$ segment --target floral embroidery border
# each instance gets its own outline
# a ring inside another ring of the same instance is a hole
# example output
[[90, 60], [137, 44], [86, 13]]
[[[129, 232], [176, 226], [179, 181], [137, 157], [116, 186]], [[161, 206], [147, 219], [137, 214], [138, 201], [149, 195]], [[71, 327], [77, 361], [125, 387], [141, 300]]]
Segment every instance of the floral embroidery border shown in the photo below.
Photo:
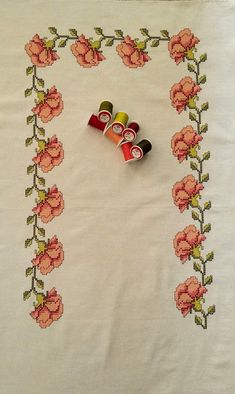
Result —
[[200, 75], [200, 64], [206, 60], [206, 54], [201, 55], [198, 61], [196, 57], [196, 44], [200, 41], [187, 27], [171, 38], [167, 30], [161, 30], [159, 35], [151, 35], [146, 27], [140, 29], [142, 37], [133, 39], [128, 35], [124, 36], [122, 30], [116, 29], [113, 35], [105, 35], [101, 27], [94, 27], [97, 38], [87, 38], [82, 34], [78, 35], [77, 30], [73, 28], [69, 29], [69, 34], [59, 34], [55, 27], [48, 27], [52, 37], [41, 38], [37, 33], [25, 46], [25, 50], [31, 61], [32, 65], [27, 67], [25, 74], [32, 77], [31, 86], [25, 90], [25, 97], [35, 95], [35, 105], [31, 110], [33, 114], [28, 115], [26, 119], [27, 124], [32, 126], [32, 134], [24, 141], [27, 147], [34, 145], [36, 149], [36, 154], [32, 159], [32, 163], [27, 166], [27, 174], [32, 176], [32, 185], [26, 188], [25, 193], [26, 197], [36, 194], [36, 206], [32, 208], [33, 214], [27, 217], [27, 225], [32, 225], [32, 236], [26, 239], [25, 248], [36, 245], [31, 265], [26, 268], [26, 277], [31, 277], [31, 287], [23, 293], [24, 300], [29, 299], [33, 293], [35, 297], [34, 309], [30, 314], [42, 328], [48, 327], [62, 316], [63, 312], [62, 298], [57, 292], [55, 287], [44, 293], [44, 282], [38, 275], [38, 271], [42, 275], [47, 275], [62, 264], [64, 257], [63, 246], [55, 234], [46, 240], [46, 229], [39, 224], [39, 220], [45, 225], [63, 212], [64, 204], [63, 196], [56, 186], [46, 187], [46, 179], [40, 174], [49, 172], [62, 163], [64, 156], [63, 144], [59, 141], [56, 135], [46, 139], [45, 136], [47, 132], [41, 123], [45, 124], [61, 114], [64, 106], [61, 94], [54, 85], [49, 89], [44, 88], [45, 82], [38, 74], [38, 70], [48, 66], [52, 66], [54, 62], [60, 59], [56, 49], [66, 47], [67, 43], [71, 42], [70, 48], [79, 65], [85, 68], [97, 66], [106, 59], [101, 49], [103, 45], [110, 47], [117, 41], [116, 50], [124, 65], [133, 69], [144, 66], [151, 58], [146, 50], [149, 46], [153, 48], [159, 46], [160, 42], [166, 41], [171, 58], [178, 64], [189, 59], [188, 70], [195, 74], [195, 81], [190, 77], [186, 77], [172, 87], [170, 94], [173, 107], [180, 113], [184, 110], [190, 109], [195, 112], [189, 112], [189, 119], [196, 123], [197, 131], [188, 125], [173, 136], [172, 141], [173, 154], [177, 157], [180, 163], [189, 157], [194, 159], [191, 163], [191, 169], [198, 173], [198, 181], [191, 175], [186, 176], [181, 182], [177, 182], [173, 188], [173, 195], [174, 201], [182, 213], [186, 208], [192, 207], [198, 210], [192, 212], [192, 218], [200, 224], [200, 231], [193, 225], [189, 226], [175, 236], [174, 243], [176, 255], [184, 262], [193, 258], [199, 260], [194, 263], [194, 270], [201, 273], [202, 283], [194, 276], [189, 278], [177, 287], [175, 294], [176, 307], [181, 310], [184, 317], [193, 310], [202, 313], [202, 318], [195, 314], [195, 323], [207, 329], [207, 316], [215, 312], [215, 306], [210, 306], [206, 312], [202, 309], [203, 296], [207, 290], [206, 286], [212, 282], [212, 275], [206, 277], [206, 264], [213, 259], [213, 252], [209, 252], [204, 259], [201, 252], [203, 248], [201, 244], [205, 239], [204, 233], [210, 231], [211, 225], [205, 223], [205, 211], [211, 208], [211, 202], [205, 202], [203, 207], [198, 203], [201, 198], [200, 191], [204, 188], [203, 183], [208, 181], [209, 175], [203, 173], [203, 163], [210, 158], [210, 152], [205, 152], [200, 158], [199, 153], [202, 138], [201, 134], [207, 131], [207, 124], [202, 124], [202, 112], [208, 110], [208, 103], [202, 104], [200, 110], [196, 103], [201, 86], [206, 80], [206, 75]]

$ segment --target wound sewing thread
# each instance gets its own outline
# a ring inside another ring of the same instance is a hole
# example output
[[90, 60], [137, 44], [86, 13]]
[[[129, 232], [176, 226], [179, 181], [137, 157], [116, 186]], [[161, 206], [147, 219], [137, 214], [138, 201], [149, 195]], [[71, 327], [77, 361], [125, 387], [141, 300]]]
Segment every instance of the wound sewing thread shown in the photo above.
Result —
[[132, 146], [131, 151], [131, 153], [134, 158], [139, 160], [140, 159], [152, 149], [152, 145], [150, 141], [146, 139], [142, 139], [138, 144]]

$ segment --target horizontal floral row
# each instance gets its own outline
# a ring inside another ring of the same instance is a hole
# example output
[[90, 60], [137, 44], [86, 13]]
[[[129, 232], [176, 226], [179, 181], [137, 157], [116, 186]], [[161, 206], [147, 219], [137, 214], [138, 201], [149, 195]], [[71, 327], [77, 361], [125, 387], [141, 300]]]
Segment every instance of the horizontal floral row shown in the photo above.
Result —
[[147, 50], [148, 44], [152, 47], [157, 47], [161, 41], [167, 41], [170, 57], [178, 64], [185, 59], [186, 53], [200, 41], [196, 38], [188, 28], [182, 30], [177, 34], [170, 37], [167, 30], [161, 30], [161, 34], [156, 36], [151, 35], [148, 29], [144, 28], [140, 29], [143, 39], [137, 38], [133, 39], [128, 35], [124, 36], [122, 30], [115, 30], [115, 35], [105, 35], [102, 28], [98, 27], [94, 29], [98, 37], [98, 39], [88, 38], [83, 34], [78, 35], [77, 29], [69, 29], [69, 35], [60, 35], [55, 27], [50, 27], [49, 30], [54, 37], [52, 39], [42, 38], [37, 34], [25, 45], [25, 49], [31, 60], [37, 67], [44, 67], [52, 64], [59, 59], [59, 55], [57, 54], [56, 47], [65, 47], [68, 41], [73, 41], [70, 47], [72, 53], [75, 57], [77, 61], [82, 67], [89, 68], [97, 65], [106, 59], [101, 50], [102, 44], [109, 47], [117, 41], [116, 51], [122, 60], [123, 64], [130, 68], [135, 68], [142, 67], [152, 59], [148, 54]]

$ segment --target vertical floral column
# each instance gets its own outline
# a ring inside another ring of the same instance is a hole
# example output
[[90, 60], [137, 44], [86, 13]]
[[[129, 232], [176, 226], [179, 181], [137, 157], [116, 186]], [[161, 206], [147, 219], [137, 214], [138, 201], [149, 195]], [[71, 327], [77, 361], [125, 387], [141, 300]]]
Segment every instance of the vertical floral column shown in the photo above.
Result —
[[59, 57], [56, 52], [51, 49], [50, 41], [43, 40], [36, 34], [30, 42], [25, 45], [25, 49], [31, 60], [32, 64], [26, 70], [26, 75], [31, 76], [31, 86], [25, 90], [25, 97], [30, 97], [33, 93], [35, 97], [35, 105], [31, 110], [33, 114], [27, 115], [27, 123], [31, 128], [31, 134], [25, 141], [26, 147], [36, 147], [36, 154], [32, 156], [32, 161], [27, 168], [27, 173], [31, 178], [31, 185], [25, 189], [25, 193], [26, 197], [35, 196], [35, 205], [32, 209], [32, 214], [28, 216], [26, 221], [28, 226], [31, 226], [31, 236], [25, 240], [25, 247], [34, 247], [34, 255], [25, 273], [30, 279], [30, 287], [24, 292], [23, 296], [24, 300], [29, 299], [33, 294], [35, 298], [34, 309], [30, 314], [33, 319], [35, 319], [41, 328], [46, 328], [61, 317], [63, 310], [62, 298], [54, 287], [50, 291], [44, 292], [44, 282], [39, 275], [45, 276], [53, 270], [61, 265], [64, 259], [63, 245], [58, 240], [56, 234], [47, 239], [45, 225], [63, 212], [64, 204], [63, 196], [56, 186], [46, 187], [46, 181], [42, 174], [51, 171], [62, 162], [64, 155], [63, 146], [55, 135], [46, 139], [46, 129], [41, 125], [51, 121], [54, 117], [59, 115], [63, 109], [63, 103], [61, 95], [54, 86], [44, 91], [44, 80], [38, 76], [38, 69], [52, 65]]
[[200, 103], [198, 94], [202, 91], [202, 86], [206, 81], [206, 75], [201, 75], [201, 64], [207, 60], [207, 56], [205, 53], [201, 55], [197, 56], [196, 44], [200, 41], [189, 29], [184, 29], [176, 35], [171, 38], [168, 45], [171, 57], [175, 60], [176, 64], [187, 61], [188, 71], [193, 74], [193, 78], [187, 76], [183, 78], [177, 83], [173, 85], [170, 92], [170, 96], [172, 104], [179, 114], [185, 111], [189, 111], [189, 120], [193, 122], [193, 125], [187, 125], [173, 135], [171, 142], [171, 146], [173, 154], [180, 163], [190, 159], [190, 168], [196, 175], [190, 174], [186, 176], [180, 181], [175, 183], [172, 190], [173, 199], [180, 212], [191, 209], [191, 215], [196, 224], [191, 224], [176, 234], [173, 243], [176, 255], [183, 264], [187, 261], [192, 262], [193, 269], [200, 277], [193, 275], [177, 286], [174, 295], [176, 306], [181, 312], [184, 317], [193, 312], [195, 313], [194, 319], [196, 324], [207, 330], [209, 316], [215, 314], [215, 304], [205, 308], [205, 295], [213, 281], [213, 276], [208, 273], [208, 264], [214, 259], [214, 255], [212, 251], [204, 252], [204, 246], [206, 239], [205, 234], [211, 232], [211, 224], [207, 222], [207, 213], [211, 207], [211, 201], [207, 201], [202, 199], [206, 183], [209, 179], [209, 174], [204, 170], [205, 164], [210, 158], [210, 152], [208, 151], [201, 153], [202, 148], [203, 136], [208, 130], [208, 124], [203, 122], [203, 116], [209, 107], [208, 102]]

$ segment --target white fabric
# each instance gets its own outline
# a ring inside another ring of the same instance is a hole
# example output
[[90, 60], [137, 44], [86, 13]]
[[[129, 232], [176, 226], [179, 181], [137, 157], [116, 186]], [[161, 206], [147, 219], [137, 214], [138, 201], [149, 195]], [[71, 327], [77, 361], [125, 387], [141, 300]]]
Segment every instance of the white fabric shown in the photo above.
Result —
[[[1, 63], [0, 129], [1, 133], [1, 198], [0, 203], [1, 227], [0, 232], [1, 252], [0, 389], [1, 394], [200, 394], [234, 394], [234, 377], [235, 357], [233, 348], [235, 319], [234, 304], [234, 214], [235, 194], [234, 171], [234, 32], [235, 1], [36, 1], [32, 0], [12, 1], [1, 0]], [[63, 298], [64, 310], [63, 316], [46, 329], [42, 329], [28, 314], [33, 310], [32, 299], [23, 302], [22, 294], [31, 282], [23, 273], [32, 258], [33, 248], [24, 249], [24, 241], [30, 233], [25, 221], [34, 205], [34, 198], [24, 198], [24, 191], [30, 181], [26, 168], [35, 152], [23, 145], [30, 129], [25, 120], [33, 105], [33, 98], [24, 98], [23, 93], [30, 81], [24, 70], [32, 64], [23, 47], [37, 33], [42, 37], [49, 36], [48, 26], [56, 26], [61, 35], [74, 28], [87, 37], [95, 37], [94, 27], [101, 26], [107, 35], [119, 28], [132, 37], [141, 37], [139, 28], [146, 27], [154, 35], [165, 29], [172, 35], [188, 26], [200, 40], [200, 53], [207, 52], [209, 60], [202, 66], [208, 80], [200, 96], [211, 105], [205, 116], [210, 129], [204, 137], [203, 148], [211, 151], [211, 158], [206, 165], [211, 178], [203, 191], [207, 199], [212, 201], [212, 209], [206, 214], [213, 230], [207, 236], [206, 249], [214, 250], [215, 258], [209, 269], [214, 278], [206, 299], [207, 305], [216, 304], [216, 313], [210, 317], [207, 331], [195, 325], [193, 315], [183, 318], [174, 301], [174, 291], [177, 285], [193, 274], [192, 263], [181, 264], [175, 255], [172, 242], [176, 233], [192, 222], [190, 210], [181, 214], [173, 202], [171, 192], [173, 184], [192, 172], [188, 162], [178, 163], [170, 148], [172, 135], [189, 122], [187, 112], [179, 115], [170, 104], [169, 91], [172, 85], [188, 74], [185, 62], [177, 67], [164, 42], [157, 48], [148, 49], [151, 60], [143, 67], [133, 70], [124, 66], [114, 47], [102, 47], [106, 60], [96, 67], [85, 69], [78, 65], [68, 46], [59, 52], [60, 59], [52, 66], [38, 70], [47, 87], [54, 85], [63, 95], [64, 109], [61, 115], [45, 125], [49, 135], [56, 134], [63, 143], [65, 154], [63, 163], [45, 176], [48, 186], [55, 184], [64, 194], [65, 206], [63, 214], [45, 226], [48, 236], [55, 233], [63, 244], [65, 256], [63, 264], [43, 278], [47, 289], [56, 288]], [[121, 152], [97, 131], [87, 126], [87, 120], [103, 99], [110, 99], [117, 111], [124, 110], [141, 124], [140, 137], [148, 137], [153, 143], [153, 151], [141, 162], [124, 165]]]

